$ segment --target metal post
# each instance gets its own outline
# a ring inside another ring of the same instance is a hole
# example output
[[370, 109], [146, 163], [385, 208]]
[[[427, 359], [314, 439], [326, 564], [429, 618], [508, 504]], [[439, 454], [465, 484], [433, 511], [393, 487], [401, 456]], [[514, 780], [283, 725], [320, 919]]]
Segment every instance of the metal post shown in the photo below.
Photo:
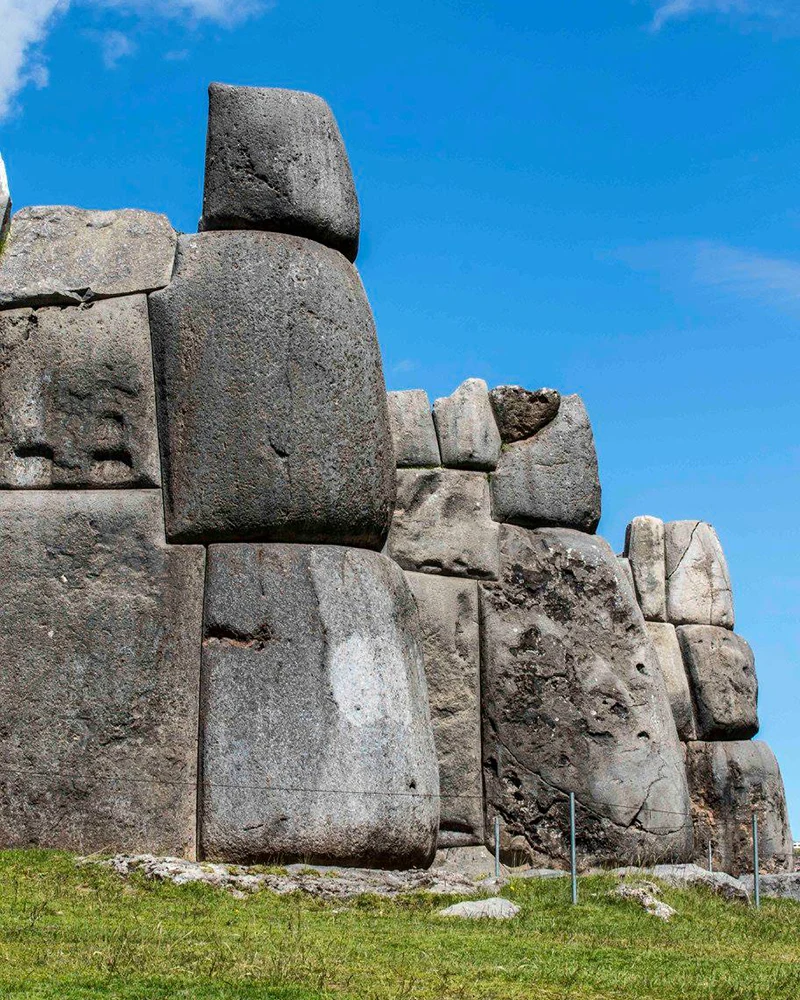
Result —
[[760, 907], [760, 883], [759, 860], [758, 827], [758, 820], [757, 815], [754, 811], [752, 818], [753, 854], [754, 880], [754, 903], [757, 909]]
[[710, 839], [708, 842], [708, 868], [709, 872], [713, 872], [713, 862], [712, 843]]
[[576, 850], [575, 798], [574, 793], [570, 791], [570, 852], [571, 874], [571, 882], [572, 904], [576, 905], [578, 900], [577, 877]]
[[494, 822], [495, 852], [495, 878], [500, 879], [500, 818], [496, 814]]

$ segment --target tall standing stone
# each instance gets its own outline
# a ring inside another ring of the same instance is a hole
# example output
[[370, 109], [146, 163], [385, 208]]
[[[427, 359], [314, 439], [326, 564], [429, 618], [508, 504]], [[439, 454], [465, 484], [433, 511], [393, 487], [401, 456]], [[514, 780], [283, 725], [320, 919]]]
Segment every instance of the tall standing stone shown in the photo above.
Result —
[[318, 96], [297, 91], [212, 84], [209, 89], [209, 109], [203, 213], [200, 230], [237, 229], [282, 232], [315, 240], [342, 252], [349, 260], [356, 260], [359, 238], [359, 208], [350, 165], [338, 126], [329, 105]]
[[194, 856], [196, 822], [196, 773], [204, 553], [202, 548], [165, 546], [161, 497], [157, 491], [5, 491], [0, 491], [0, 791], [0, 847], [46, 846], [82, 852], [105, 851], [145, 852]]
[[655, 649], [669, 699], [678, 734], [683, 741], [698, 739], [691, 690], [675, 627], [668, 623], [658, 622], [647, 622], [646, 627]]
[[635, 518], [628, 526], [626, 533], [625, 554], [629, 560], [633, 576], [638, 601], [646, 621], [666, 622], [666, 576], [664, 523], [660, 519], [649, 516], [641, 516]]
[[210, 547], [203, 650], [201, 839], [205, 856], [240, 862], [276, 859], [395, 868], [428, 865], [435, 851], [439, 786], [415, 604], [401, 570], [381, 554], [337, 546], [231, 544]]
[[275, 540], [330, 543], [382, 548], [394, 504], [395, 468], [380, 355], [372, 314], [356, 270], [340, 253], [307, 239], [264, 232], [211, 232], [181, 237], [174, 279], [168, 288], [151, 296], [150, 301], [168, 536], [177, 541]]
[[12, 203], [11, 200], [6, 169], [2, 156], [0, 154], [0, 253], [2, 253], [9, 229], [10, 225]]
[[479, 470], [491, 470], [495, 468], [499, 459], [502, 442], [489, 398], [487, 384], [484, 380], [472, 378], [465, 381], [449, 396], [436, 399], [433, 408], [433, 416], [443, 465], [453, 468]]
[[700, 521], [685, 520], [669, 522], [665, 527], [668, 620], [675, 625], [692, 624], [714, 625], [730, 629], [734, 628], [734, 613], [730, 578], [726, 561], [717, 535], [712, 525]]
[[433, 422], [431, 409], [427, 393], [423, 390], [390, 391], [387, 397], [397, 467], [435, 467], [441, 464], [437, 437]]

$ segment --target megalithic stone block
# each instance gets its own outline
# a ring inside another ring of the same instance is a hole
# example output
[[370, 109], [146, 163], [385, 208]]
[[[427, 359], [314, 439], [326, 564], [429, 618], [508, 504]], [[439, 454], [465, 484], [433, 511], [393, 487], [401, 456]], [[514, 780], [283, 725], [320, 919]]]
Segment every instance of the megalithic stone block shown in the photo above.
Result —
[[407, 579], [419, 609], [420, 628], [433, 729], [440, 771], [441, 811], [438, 844], [440, 848], [483, 844], [480, 663], [477, 582], [418, 573], [406, 573]]
[[501, 385], [493, 389], [488, 393], [503, 442], [510, 443], [531, 437], [556, 416], [560, 403], [560, 392], [551, 388], [542, 388], [532, 391], [516, 385]]
[[437, 437], [433, 422], [431, 408], [427, 393], [423, 390], [390, 391], [387, 396], [395, 454], [396, 466], [401, 467], [435, 467], [441, 464]]
[[[500, 815], [503, 855], [521, 856], [540, 866], [564, 865], [569, 859], [568, 793], [576, 793], [580, 856], [585, 864], [688, 860], [692, 847], [692, 828], [683, 756], [666, 691], [641, 613], [610, 547], [604, 540], [568, 529], [526, 529], [504, 526], [501, 531], [501, 579], [496, 583], [480, 583], [484, 774], [487, 822]], [[487, 828], [487, 844], [494, 838]]]
[[555, 418], [530, 438], [507, 445], [503, 450], [496, 471], [491, 475], [493, 517], [498, 521], [532, 527], [545, 526], [562, 526], [592, 533], [596, 530], [601, 514], [601, 493], [595, 444], [587, 412], [579, 395], [563, 396]]
[[0, 156], [0, 253], [2, 253], [10, 225], [11, 213], [12, 204], [10, 194], [6, 169], [2, 156]]
[[177, 541], [269, 540], [331, 543], [381, 549], [387, 532], [395, 499], [395, 471], [385, 387], [372, 313], [356, 270], [340, 254], [315, 242], [287, 235], [259, 232], [211, 232], [181, 238], [174, 279], [168, 288], [150, 296], [150, 304], [168, 536]]
[[697, 742], [687, 744], [687, 764], [692, 800], [695, 830], [695, 849], [698, 862], [704, 860], [710, 840], [715, 868], [736, 876], [753, 873], [752, 812], [758, 815], [760, 867], [762, 872], [792, 871], [793, 867], [792, 841], [783, 782], [777, 761], [771, 749], [762, 740], [761, 741]]
[[154, 491], [5, 491], [0, 491], [0, 809], [0, 847], [42, 846], [84, 852], [102, 851], [149, 852], [192, 857], [195, 851], [197, 738], [204, 561], [202, 548], [165, 546], [160, 492]]
[[734, 628], [734, 612], [730, 577], [725, 557], [716, 532], [710, 524], [693, 520], [672, 521], [665, 525], [665, 538], [667, 589], [667, 618], [674, 625], [693, 624], [714, 625], [730, 629]]
[[629, 560], [634, 581], [638, 601], [646, 621], [666, 622], [666, 587], [665, 532], [663, 520], [649, 516], [641, 516], [633, 519], [626, 530], [625, 554]]
[[140, 295], [105, 300], [84, 308], [75, 307], [8, 310], [0, 312], [0, 354], [5, 360], [0, 367], [0, 487], [23, 488], [68, 487], [154, 487], [161, 483], [147, 299]]
[[736, 740], [749, 739], [757, 733], [759, 726], [757, 708], [758, 687], [753, 653], [748, 643], [741, 637], [726, 629], [702, 625], [678, 626], [677, 632], [687, 672], [691, 680], [697, 716], [697, 738], [701, 740]]
[[109, 211], [84, 210], [68, 206], [40, 206], [22, 209], [13, 216], [7, 243], [0, 260], [0, 308], [81, 303], [95, 299], [145, 292], [163, 287], [170, 281], [177, 236], [165, 215], [129, 209]]
[[400, 568], [379, 553], [333, 546], [232, 544], [210, 546], [203, 649], [201, 841], [206, 857], [242, 862], [276, 859], [397, 868], [428, 865], [434, 854], [439, 816], [438, 773], [428, 703], [416, 605]]
[[234, 86], [215, 84], [210, 85], [204, 200], [200, 230], [231, 229], [259, 229], [292, 234], [322, 242], [355, 261], [359, 239], [359, 208], [350, 165], [338, 125], [328, 104], [316, 95], [291, 90]]
[[433, 416], [443, 465], [454, 468], [480, 470], [491, 470], [495, 468], [499, 459], [502, 442], [489, 398], [487, 383], [480, 379], [466, 379], [450, 396], [436, 399], [433, 408]]
[[655, 648], [670, 702], [678, 734], [683, 741], [698, 739], [691, 689], [675, 627], [668, 623], [658, 622], [646, 622], [647, 630]]

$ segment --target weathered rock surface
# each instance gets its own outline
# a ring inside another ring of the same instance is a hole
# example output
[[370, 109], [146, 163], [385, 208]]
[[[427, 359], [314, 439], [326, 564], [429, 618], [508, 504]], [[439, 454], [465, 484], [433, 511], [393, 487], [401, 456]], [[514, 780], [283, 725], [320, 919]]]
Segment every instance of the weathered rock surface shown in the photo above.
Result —
[[742, 740], [752, 738], [758, 731], [757, 697], [758, 691], [754, 655], [748, 643], [741, 637], [726, 629], [703, 625], [678, 626], [677, 633], [686, 669], [691, 680], [696, 708], [697, 738], [701, 740], [715, 740], [719, 739]]
[[641, 516], [635, 518], [628, 526], [626, 534], [625, 553], [630, 563], [639, 604], [646, 620], [661, 622], [667, 621], [666, 612], [665, 526], [660, 519], [649, 516]]
[[504, 447], [496, 472], [491, 477], [493, 517], [498, 521], [529, 526], [564, 526], [591, 533], [596, 530], [601, 510], [601, 495], [594, 439], [586, 410], [579, 395], [563, 396], [556, 417], [531, 438]]
[[662, 675], [664, 680], [678, 734], [683, 741], [697, 739], [694, 709], [691, 691], [675, 627], [668, 623], [656, 622], [647, 622], [646, 627], [655, 648]]
[[389, 391], [388, 396], [389, 415], [395, 453], [396, 466], [401, 467], [434, 467], [440, 465], [439, 446], [433, 422], [430, 404], [427, 394], [424, 390]]
[[9, 189], [8, 180], [5, 165], [2, 157], [0, 154], [0, 254], [3, 250], [3, 245], [9, 232], [12, 204]]
[[338, 126], [329, 105], [316, 95], [291, 90], [210, 84], [209, 110], [203, 214], [200, 229], [261, 229], [309, 238], [339, 250], [351, 260], [356, 260], [359, 238], [359, 208], [350, 165]]
[[0, 847], [47, 846], [79, 851], [138, 850], [191, 854], [195, 849], [197, 732], [204, 555], [202, 548], [165, 546], [160, 493], [153, 491], [0, 491], [0, 662]]
[[13, 216], [9, 237], [0, 261], [0, 308], [80, 303], [94, 299], [150, 291], [167, 285], [171, 277], [177, 236], [165, 216], [140, 210], [93, 211], [66, 206], [39, 206], [22, 209]]
[[416, 601], [420, 617], [420, 635], [424, 657], [432, 724], [439, 765], [441, 797], [438, 845], [442, 847], [483, 844], [482, 770], [480, 700], [480, 663], [477, 582], [418, 573], [407, 573], [407, 580]]
[[481, 379], [472, 378], [466, 380], [449, 396], [436, 399], [433, 408], [433, 415], [443, 465], [453, 468], [483, 470], [495, 469], [499, 458], [502, 443], [489, 398], [487, 383]]
[[22, 488], [67, 487], [151, 487], [160, 485], [159, 455], [155, 413], [155, 399], [146, 296], [137, 295], [98, 302], [87, 308], [51, 308], [0, 311], [0, 487]]
[[749, 893], [743, 882], [724, 872], [708, 870], [692, 863], [687, 864], [662, 864], [647, 868], [631, 867], [620, 868], [607, 873], [623, 877], [649, 875], [655, 877], [668, 886], [677, 888], [703, 886], [725, 899], [731, 901], [749, 902]]
[[481, 583], [481, 618], [484, 773], [487, 821], [497, 812], [501, 817], [503, 854], [526, 855], [532, 864], [564, 863], [568, 857], [568, 792], [576, 793], [579, 852], [589, 865], [619, 859], [686, 859], [692, 848], [692, 832], [683, 756], [660, 671], [639, 609], [605, 540], [570, 530], [502, 528], [502, 579], [497, 583]]
[[499, 897], [494, 897], [489, 899], [464, 901], [450, 906], [437, 912], [439, 917], [470, 919], [512, 919], [520, 913], [520, 907], [509, 900]]
[[330, 543], [382, 548], [394, 503], [395, 468], [381, 360], [372, 315], [357, 272], [339, 253], [309, 240], [265, 232], [213, 232], [180, 238], [175, 278], [168, 288], [149, 297], [169, 538], [180, 541], [273, 540]]
[[685, 520], [666, 523], [665, 530], [666, 568], [667, 578], [667, 619], [674, 624], [699, 624], [714, 625], [731, 629], [734, 627], [734, 614], [730, 579], [727, 564], [717, 534], [711, 525], [701, 521]]
[[[800, 872], [765, 875], [760, 876], [760, 896], [768, 898], [784, 898], [800, 902]], [[754, 875], [741, 875], [739, 881], [749, 894], [754, 893]]]
[[651, 882], [643, 882], [639, 883], [623, 883], [612, 890], [611, 895], [638, 904], [650, 915], [667, 922], [676, 914], [676, 910], [657, 898], [658, 886]]
[[396, 507], [388, 539], [387, 553], [406, 570], [485, 578], [497, 577], [499, 569], [499, 525], [491, 519], [489, 487], [485, 474], [456, 470], [435, 469], [431, 470], [399, 469], [397, 473], [397, 496]]
[[502, 440], [505, 444], [521, 440], [532, 436], [555, 417], [559, 408], [561, 396], [557, 390], [549, 388], [542, 388], [532, 391], [516, 385], [503, 385], [494, 388], [488, 393]]
[[624, 577], [629, 587], [631, 593], [634, 597], [636, 599], [635, 585], [629, 559], [621, 555], [617, 556], [618, 563], [622, 571]]
[[385, 557], [368, 551], [332, 546], [238, 544], [209, 548], [203, 653], [201, 843], [206, 857], [242, 862], [277, 859], [398, 868], [428, 865], [434, 856], [439, 816], [439, 781], [428, 704], [416, 606], [401, 570]]
[[792, 844], [783, 782], [775, 756], [767, 745], [760, 741], [730, 741], [726, 742], [696, 742], [687, 744], [687, 765], [692, 801], [695, 832], [695, 848], [698, 858], [702, 858], [710, 840], [713, 849], [714, 867], [736, 876], [752, 871], [752, 812], [759, 816], [759, 839], [761, 870], [767, 873], [792, 870]]

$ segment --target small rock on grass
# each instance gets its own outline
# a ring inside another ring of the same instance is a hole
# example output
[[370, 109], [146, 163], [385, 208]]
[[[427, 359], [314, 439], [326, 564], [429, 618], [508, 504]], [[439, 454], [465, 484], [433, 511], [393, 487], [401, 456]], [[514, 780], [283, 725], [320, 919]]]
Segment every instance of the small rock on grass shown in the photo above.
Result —
[[639, 903], [647, 913], [667, 922], [677, 913], [671, 906], [656, 898], [655, 894], [659, 888], [653, 883], [647, 882], [633, 885], [629, 884], [621, 884], [611, 894], [620, 898]]
[[490, 899], [469, 901], [458, 903], [439, 911], [438, 915], [442, 917], [454, 917], [466, 919], [512, 919], [520, 913], [520, 907], [507, 899], [496, 897]]

